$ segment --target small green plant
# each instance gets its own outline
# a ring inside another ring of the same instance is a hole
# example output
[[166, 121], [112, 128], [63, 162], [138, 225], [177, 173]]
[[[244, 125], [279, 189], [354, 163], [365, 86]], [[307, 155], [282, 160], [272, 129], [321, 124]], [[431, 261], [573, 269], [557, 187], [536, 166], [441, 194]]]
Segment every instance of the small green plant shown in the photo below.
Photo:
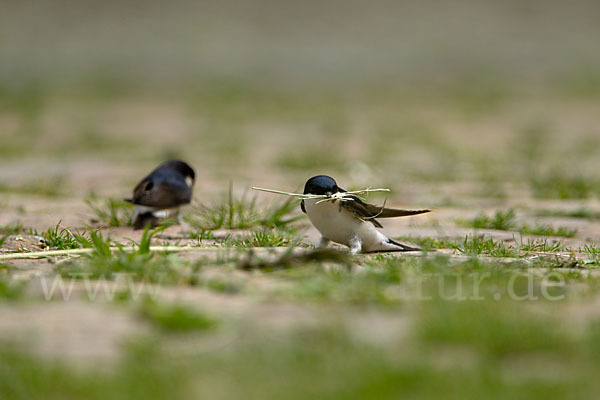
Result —
[[197, 286], [202, 287], [215, 292], [226, 294], [236, 294], [241, 292], [243, 288], [241, 284], [234, 279], [231, 279], [231, 277], [225, 276], [203, 276], [201, 277], [197, 274], [193, 275], [193, 279], [190, 283], [191, 286]]
[[253, 227], [259, 219], [259, 216], [255, 199], [248, 201], [245, 194], [240, 198], [234, 197], [232, 185], [230, 185], [225, 202], [212, 205], [199, 204], [193, 207], [193, 215], [187, 218], [187, 222], [195, 228], [202, 230], [231, 229], [247, 229]]
[[493, 217], [490, 217], [482, 213], [472, 220], [459, 220], [458, 223], [465, 226], [472, 227], [478, 229], [512, 230], [515, 226], [515, 212], [512, 208], [506, 211], [497, 211]]
[[589, 177], [579, 176], [568, 176], [558, 172], [554, 172], [543, 176], [535, 176], [530, 179], [530, 186], [535, 197], [540, 198], [575, 199], [585, 199], [591, 197], [599, 184]]
[[219, 229], [248, 229], [257, 227], [274, 228], [281, 228], [286, 227], [304, 217], [301, 215], [292, 215], [298, 208], [296, 199], [288, 199], [269, 207], [262, 217], [262, 211], [257, 206], [256, 196], [249, 200], [246, 192], [240, 197], [234, 196], [231, 184], [225, 200], [226, 201], [220, 203], [209, 205], [200, 204], [196, 205], [192, 208], [192, 214], [186, 218], [186, 221], [196, 229], [207, 231]]
[[277, 231], [271, 232], [260, 231], [252, 233], [252, 236], [246, 238], [233, 240], [229, 243], [233, 246], [245, 248], [258, 247], [282, 247], [290, 245], [292, 240], [289, 236]]
[[142, 315], [162, 330], [169, 332], [180, 332], [203, 331], [212, 329], [217, 326], [217, 321], [213, 318], [206, 315], [196, 310], [180, 305], [162, 305], [156, 302], [148, 300], [144, 304], [142, 311]]
[[204, 229], [200, 229], [200, 230], [194, 232], [190, 232], [190, 239], [202, 241], [200, 240], [216, 240], [216, 238], [212, 232], [212, 231]]
[[336, 263], [342, 264], [349, 268], [352, 264], [351, 257], [346, 253], [331, 248], [325, 249], [315, 249], [299, 252], [295, 252], [295, 246], [292, 244], [288, 249], [281, 253], [275, 258], [263, 258], [251, 252], [241, 260], [238, 261], [238, 268], [245, 270], [253, 270], [257, 269], [268, 270], [278, 270], [289, 269], [295, 266], [306, 266], [307, 264]]
[[267, 228], [283, 228], [305, 217], [302, 215], [293, 215], [299, 208], [299, 203], [297, 199], [292, 198], [288, 198], [270, 207], [265, 216], [260, 222], [261, 225]]
[[581, 251], [583, 253], [592, 255], [595, 257], [596, 257], [600, 256], [600, 247], [596, 244], [586, 244]]
[[535, 240], [528, 239], [526, 243], [521, 242], [519, 247], [521, 251], [540, 252], [558, 252], [563, 250], [562, 242], [558, 241], [549, 242], [546, 238], [542, 239], [533, 239]]
[[0, 192], [20, 194], [23, 195], [30, 195], [50, 197], [58, 197], [64, 195], [64, 179], [60, 176], [55, 178], [42, 181], [35, 181], [27, 182], [18, 186], [7, 186], [0, 183]]
[[531, 225], [525, 224], [519, 229], [521, 233], [531, 235], [555, 236], [568, 237], [574, 237], [577, 233], [577, 229], [571, 229], [564, 227], [555, 227], [548, 225], [539, 224]]
[[146, 255], [150, 254], [150, 249], [152, 237], [166, 228], [166, 226], [160, 227], [151, 231], [149, 224], [145, 229], [141, 239], [139, 243], [134, 243], [138, 245], [138, 249], [137, 253], [140, 255]]
[[496, 257], [518, 257], [520, 253], [516, 249], [501, 242], [496, 242], [491, 238], [487, 239], [482, 236], [467, 236], [459, 248], [460, 252], [471, 255], [477, 255], [484, 254]]
[[591, 210], [586, 208], [580, 208], [572, 210], [540, 210], [535, 213], [537, 216], [546, 217], [566, 217], [570, 218], [591, 219], [600, 219], [600, 212]]
[[94, 222], [99, 222], [112, 227], [127, 226], [131, 224], [134, 211], [132, 205], [124, 200], [110, 199], [101, 200], [92, 193], [85, 201], [95, 215]]
[[99, 257], [110, 257], [112, 254], [110, 244], [111, 243], [110, 239], [105, 239], [100, 231], [91, 231], [89, 235], [89, 239], [82, 236], [77, 238], [82, 247], [86, 248], [90, 248], [94, 249], [93, 255]]
[[0, 226], [0, 234], [13, 235], [22, 233], [26, 231], [25, 227], [19, 222], [14, 222], [12, 223]]
[[15, 282], [9, 275], [5, 273], [1, 273], [2, 266], [0, 264], [0, 301], [5, 300], [12, 301], [17, 300], [22, 297], [25, 287], [25, 282]]
[[440, 249], [459, 249], [460, 245], [459, 243], [453, 241], [442, 239], [437, 239], [429, 237], [419, 237], [405, 236], [407, 237], [402, 237], [394, 238], [400, 241], [404, 241], [414, 243], [420, 247], [427, 250]]
[[584, 261], [585, 264], [592, 264], [597, 266], [600, 265], [600, 247], [596, 244], [587, 244], [579, 251], [584, 254], [588, 254], [592, 256], [592, 258], [593, 259]]
[[46, 232], [39, 233], [36, 231], [32, 231], [32, 234], [43, 237], [45, 246], [55, 249], [62, 250], [80, 248], [83, 235], [75, 234], [71, 232], [68, 228], [64, 228], [60, 227], [61, 221], [55, 227], [49, 228]]
[[497, 211], [493, 217], [481, 214], [472, 220], [457, 220], [458, 224], [476, 229], [514, 230], [518, 231], [524, 234], [537, 235], [555, 236], [574, 237], [577, 233], [577, 229], [570, 229], [563, 227], [553, 227], [549, 225], [535, 224], [536, 225], [518, 224], [515, 220], [515, 211], [511, 209], [507, 211]]
[[90, 238], [80, 237], [79, 241], [83, 247], [92, 248], [93, 252], [85, 256], [85, 262], [61, 264], [57, 270], [64, 276], [81, 277], [85, 276], [91, 279], [98, 279], [102, 278], [113, 279], [119, 274], [128, 274], [135, 280], [147, 280], [154, 283], [179, 282], [185, 278], [179, 269], [175, 268], [176, 260], [173, 255], [150, 252], [151, 237], [159, 230], [151, 231], [147, 226], [136, 251], [125, 251], [122, 245], [117, 244], [113, 247], [110, 239], [105, 239], [100, 232], [90, 232]]

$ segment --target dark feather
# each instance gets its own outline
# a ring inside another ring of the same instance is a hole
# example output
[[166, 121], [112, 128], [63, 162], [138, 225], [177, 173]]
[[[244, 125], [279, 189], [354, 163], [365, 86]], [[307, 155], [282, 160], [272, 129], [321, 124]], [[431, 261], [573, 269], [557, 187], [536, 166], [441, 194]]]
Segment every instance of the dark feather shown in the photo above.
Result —
[[169, 162], [160, 166], [149, 175], [140, 181], [134, 189], [132, 198], [130, 201], [134, 204], [152, 207], [159, 209], [171, 208], [190, 203], [192, 196], [192, 188], [186, 182], [186, 177], [194, 178], [193, 170], [185, 176], [180, 170], [171, 166], [173, 162]]
[[387, 208], [373, 205], [364, 202], [355, 196], [346, 196], [346, 198], [350, 198], [350, 200], [341, 201], [339, 205], [360, 219], [369, 221], [376, 227], [380, 228], [383, 226], [374, 218], [388, 218], [408, 216], [416, 215], [430, 212], [430, 210], [407, 210]]
[[156, 217], [150, 212], [138, 215], [137, 216], [136, 218], [133, 222], [134, 229], [137, 230], [144, 229], [149, 224], [151, 228], [155, 228], [158, 225], [159, 219]]
[[301, 200], [300, 205], [300, 209], [301, 207], [302, 212], [306, 214], [306, 210], [304, 202], [304, 200]]
[[133, 203], [139, 205], [154, 207], [158, 209], [171, 208], [190, 203], [192, 194], [190, 189], [187, 185], [162, 183], [157, 185], [153, 185], [148, 191], [143, 184], [146, 182], [141, 182], [134, 190]]

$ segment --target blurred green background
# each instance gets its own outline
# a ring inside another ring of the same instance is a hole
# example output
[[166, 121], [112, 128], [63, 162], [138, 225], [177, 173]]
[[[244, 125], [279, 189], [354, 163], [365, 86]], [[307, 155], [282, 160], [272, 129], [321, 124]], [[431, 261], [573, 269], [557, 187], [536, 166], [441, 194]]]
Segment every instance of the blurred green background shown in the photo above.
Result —
[[134, 183], [124, 176], [142, 173], [166, 157], [181, 156], [203, 170], [206, 191], [217, 190], [225, 177], [247, 184], [282, 184], [291, 180], [300, 186], [307, 176], [316, 172], [334, 174], [351, 186], [372, 182], [398, 189], [400, 183], [466, 181], [486, 184], [484, 195], [506, 196], [508, 182], [539, 196], [563, 196], [565, 191], [554, 186], [576, 187], [583, 197], [595, 196], [600, 142], [597, 111], [600, 98], [599, 3], [591, 0], [561, 1], [355, 1], [175, 1], [171, 2], [3, 1], [0, 22], [0, 99], [1, 179], [14, 187], [47, 178], [88, 191], [96, 188], [85, 182], [103, 170], [120, 187]]
[[309, 1], [300, 2], [267, 0], [249, 1], [139, 1], [52, 1], [2, 2], [0, 41], [1, 57], [0, 78], [5, 92], [31, 90], [113, 92], [126, 91], [139, 92], [163, 90], [173, 93], [230, 85], [236, 87], [256, 86], [268, 90], [331, 90], [342, 94], [344, 90], [374, 88], [402, 91], [404, 87], [417, 91], [455, 84], [461, 86], [483, 81], [491, 86], [495, 82], [519, 88], [522, 84], [545, 85], [596, 76], [600, 57], [597, 44], [600, 28], [597, 23], [600, 6], [593, 0], [557, 1], [425, 1], [383, 1], [365, 2], [353, 0]]

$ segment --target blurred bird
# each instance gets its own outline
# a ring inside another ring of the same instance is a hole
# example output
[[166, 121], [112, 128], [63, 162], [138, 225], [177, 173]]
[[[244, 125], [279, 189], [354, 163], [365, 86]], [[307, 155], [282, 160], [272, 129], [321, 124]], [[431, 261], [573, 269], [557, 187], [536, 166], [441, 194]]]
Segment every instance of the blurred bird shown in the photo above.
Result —
[[[404, 210], [381, 207], [365, 203], [356, 196], [348, 195], [343, 196], [343, 200], [304, 199], [301, 203], [301, 210], [307, 214], [311, 222], [322, 235], [317, 247], [326, 247], [331, 241], [348, 246], [353, 254], [360, 252], [414, 251], [421, 250], [397, 242], [387, 237], [376, 229], [383, 226], [374, 218], [386, 218], [408, 216], [426, 213], [431, 210]], [[347, 192], [338, 186], [335, 180], [328, 176], [320, 175], [311, 178], [305, 183], [304, 194], [319, 195], [330, 195]]]
[[133, 191], [133, 198], [124, 200], [135, 204], [135, 213], [133, 219], [134, 229], [142, 229], [147, 225], [156, 226], [160, 218], [175, 217], [179, 218], [179, 207], [190, 203], [195, 179], [195, 172], [187, 163], [177, 160], [169, 160], [160, 165], [147, 176], [140, 181]]

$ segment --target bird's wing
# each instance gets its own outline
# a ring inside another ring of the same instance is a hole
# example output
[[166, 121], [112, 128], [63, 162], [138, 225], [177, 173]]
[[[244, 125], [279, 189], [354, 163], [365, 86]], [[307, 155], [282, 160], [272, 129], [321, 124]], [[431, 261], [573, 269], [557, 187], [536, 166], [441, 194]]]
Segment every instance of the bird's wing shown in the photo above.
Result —
[[430, 212], [430, 210], [407, 210], [387, 208], [373, 205], [364, 202], [355, 196], [346, 196], [344, 201], [340, 201], [340, 207], [342, 207], [360, 219], [368, 221], [380, 229], [383, 226], [374, 218], [389, 218], [416, 215]]
[[170, 208], [189, 203], [191, 200], [191, 190], [186, 184], [174, 186], [164, 183], [155, 184], [153, 180], [149, 177], [144, 179], [134, 188], [133, 197], [130, 201], [134, 204], [142, 205], [150, 207], [163, 208]]
[[306, 210], [304, 200], [301, 200], [300, 205], [300, 209], [301, 207], [302, 212], [306, 214]]

